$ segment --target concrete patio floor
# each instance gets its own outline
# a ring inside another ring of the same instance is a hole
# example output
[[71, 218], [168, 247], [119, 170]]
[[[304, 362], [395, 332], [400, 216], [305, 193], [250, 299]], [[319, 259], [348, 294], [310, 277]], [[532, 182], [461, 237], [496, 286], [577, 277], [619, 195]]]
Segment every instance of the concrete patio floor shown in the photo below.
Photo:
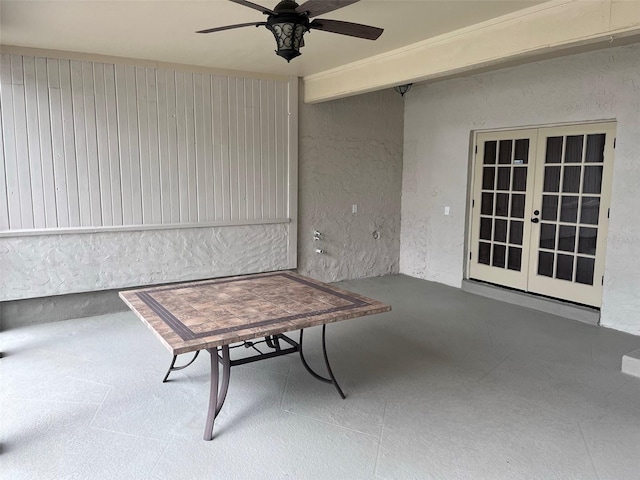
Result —
[[[640, 379], [620, 373], [621, 356], [640, 347], [640, 338], [477, 296], [457, 289], [400, 275], [337, 283], [342, 287], [393, 305], [391, 313], [341, 322], [328, 326], [328, 348], [333, 368], [348, 398], [342, 401], [333, 388], [310, 377], [295, 355], [232, 368], [229, 396], [216, 422], [213, 442], [202, 441], [208, 398], [208, 354], [202, 354], [190, 368], [173, 373], [169, 383], [160, 383], [172, 356], [133, 313], [127, 312], [30, 326], [0, 332], [0, 442], [0, 478], [13, 479], [447, 479], [639, 480], [640, 476]], [[322, 369], [318, 328], [304, 336], [308, 361]]]

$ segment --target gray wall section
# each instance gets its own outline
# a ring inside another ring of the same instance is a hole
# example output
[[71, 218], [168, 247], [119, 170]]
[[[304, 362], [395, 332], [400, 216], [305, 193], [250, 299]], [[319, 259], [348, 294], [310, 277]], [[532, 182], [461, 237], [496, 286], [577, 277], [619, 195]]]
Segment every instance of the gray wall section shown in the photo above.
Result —
[[128, 311], [128, 306], [118, 297], [118, 290], [109, 290], [86, 293], [20, 300], [0, 303], [0, 330], [7, 330], [19, 327], [88, 316], [99, 315], [121, 311]]
[[[607, 247], [601, 325], [640, 335], [640, 216], [637, 211], [640, 198], [640, 45], [636, 44], [535, 63], [414, 88], [406, 97], [400, 272], [412, 276], [460, 287], [463, 276], [469, 154], [471, 131], [478, 130], [617, 119], [617, 144], [615, 154], [610, 223]], [[451, 206], [451, 216], [443, 216], [444, 206]]]
[[[300, 103], [299, 108], [299, 195], [298, 272], [323, 281], [334, 281], [398, 273], [399, 266], [401, 181], [402, 175], [403, 101], [400, 94], [387, 90], [314, 105]], [[322, 241], [313, 241], [313, 230], [321, 231], [323, 237]], [[352, 214], [352, 205], [357, 205], [358, 213]], [[324, 254], [314, 253], [317, 248], [325, 250]], [[374, 239], [374, 232], [378, 232], [380, 238]]]
[[[299, 183], [299, 214], [298, 271], [324, 281], [333, 281], [397, 273], [399, 268], [400, 236], [400, 208], [402, 171], [403, 100], [391, 89], [317, 105], [300, 104]], [[289, 225], [264, 225], [258, 226], [209, 228], [33, 237], [0, 239], [0, 292], [20, 291], [18, 298], [30, 298], [35, 287], [41, 295], [108, 289], [287, 268], [286, 242]], [[0, 303], [4, 328], [100, 313], [120, 307], [114, 292], [105, 291]], [[315, 243], [312, 238], [315, 228], [323, 233], [323, 241]], [[351, 214], [353, 204], [358, 205], [358, 214]], [[313, 252], [320, 247], [327, 253], [320, 255]], [[374, 230], [379, 233], [379, 240], [373, 239]]]
[[287, 269], [287, 250], [288, 224], [156, 230], [0, 238], [0, 289], [2, 301], [111, 289], [283, 269]]

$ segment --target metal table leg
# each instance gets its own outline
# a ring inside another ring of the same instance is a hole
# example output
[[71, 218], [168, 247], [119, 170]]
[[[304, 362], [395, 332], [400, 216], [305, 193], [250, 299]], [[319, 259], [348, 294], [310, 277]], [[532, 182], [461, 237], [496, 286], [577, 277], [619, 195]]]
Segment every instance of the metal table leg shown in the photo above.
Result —
[[172, 371], [174, 371], [181, 370], [189, 366], [195, 361], [198, 356], [200, 352], [200, 350], [198, 350], [190, 361], [186, 364], [182, 366], [178, 367], [174, 366], [177, 359], [177, 355], [174, 355], [170, 366], [163, 380], [163, 383], [167, 382], [169, 376]]
[[[229, 386], [231, 361], [229, 345], [216, 348], [207, 348], [210, 355], [210, 391], [208, 411], [203, 439], [209, 441], [213, 439], [213, 431], [215, 420], [225, 401]], [[322, 334], [322, 348], [324, 361], [329, 378], [320, 375], [311, 368], [305, 359], [302, 346], [304, 330], [300, 330], [300, 340], [298, 344], [284, 336], [282, 338], [294, 347], [284, 350], [279, 349], [278, 336], [269, 337], [269, 343], [278, 351], [271, 353], [258, 355], [250, 361], [298, 352], [304, 367], [313, 377], [323, 382], [333, 384], [342, 399], [346, 398], [331, 368], [326, 347], [326, 325], [323, 325]], [[220, 363], [223, 371], [221, 380], [219, 373]], [[237, 364], [242, 364], [244, 360], [236, 360]]]
[[221, 409], [224, 403], [228, 391], [230, 376], [230, 367], [231, 367], [229, 346], [226, 345], [221, 348], [222, 352], [222, 357], [219, 357], [219, 361], [222, 363], [223, 369], [222, 385], [219, 393], [216, 408], [216, 417]]
[[[210, 393], [208, 412], [204, 434], [204, 440], [208, 441], [212, 440], [214, 424], [215, 419], [222, 407], [226, 398], [229, 384], [230, 370], [230, 364], [229, 345], [221, 347], [222, 353], [222, 357], [218, 357], [218, 348], [211, 348], [207, 349], [211, 357]], [[223, 375], [221, 389], [218, 388], [219, 378], [219, 363], [222, 363], [223, 369]]]
[[300, 339], [298, 348], [303, 365], [310, 374], [315, 378], [326, 383], [332, 383], [343, 400], [346, 398], [333, 373], [329, 362], [326, 347], [326, 324], [324, 324], [322, 330], [322, 345], [323, 355], [327, 371], [330, 378], [323, 377], [314, 371], [308, 364], [303, 353], [303, 329], [300, 330]]

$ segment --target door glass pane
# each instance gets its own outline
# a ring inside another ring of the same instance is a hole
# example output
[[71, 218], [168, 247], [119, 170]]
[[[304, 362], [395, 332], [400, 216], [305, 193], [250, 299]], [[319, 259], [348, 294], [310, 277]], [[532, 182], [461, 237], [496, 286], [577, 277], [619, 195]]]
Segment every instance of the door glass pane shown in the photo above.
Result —
[[551, 250], [555, 249], [556, 241], [556, 225], [552, 224], [542, 223], [541, 226], [540, 236], [540, 240], [539, 244], [540, 248], [551, 249]]
[[481, 214], [486, 215], [493, 215], [493, 199], [494, 193], [482, 193], [481, 202]]
[[494, 244], [493, 249], [493, 259], [492, 266], [497, 267], [504, 268], [506, 261], [506, 248], [504, 245]]
[[579, 135], [575, 136], [566, 136], [566, 142], [565, 163], [578, 163], [582, 162], [582, 154], [584, 135]]
[[491, 244], [482, 242], [479, 242], [479, 246], [478, 261], [481, 264], [490, 265], [490, 256]]
[[573, 223], [577, 223], [578, 203], [579, 197], [575, 196], [562, 196], [561, 204], [560, 221], [564, 222]]
[[483, 164], [496, 164], [497, 141], [486, 141], [484, 145], [485, 146], [484, 151], [484, 157]]
[[511, 217], [516, 218], [524, 218], [525, 199], [525, 195], [521, 194], [512, 194], [512, 202]]
[[557, 254], [557, 263], [556, 278], [559, 279], [572, 281], [573, 277], [573, 262], [574, 256], [570, 255]]
[[521, 271], [522, 255], [522, 249], [520, 248], [510, 246], [508, 250], [509, 251], [508, 260], [508, 269], [517, 271]]
[[583, 184], [583, 193], [590, 194], [600, 194], [601, 192], [603, 166], [586, 166], [585, 168]]
[[524, 222], [520, 221], [514, 221], [516, 220], [510, 222], [509, 239], [509, 243], [517, 245], [522, 245], [523, 241], [523, 230]]
[[527, 171], [527, 167], [516, 167], [513, 171], [513, 182], [512, 191], [525, 191], [526, 189]]
[[604, 150], [606, 135], [604, 134], [593, 134], [587, 136], [587, 142], [586, 151], [585, 162], [590, 163], [602, 163], [604, 160]]
[[510, 179], [511, 167], [499, 167], [498, 169], [497, 190], [509, 190], [510, 186]]
[[498, 163], [503, 164], [511, 164], [512, 153], [512, 149], [513, 141], [511, 140], [501, 140], [499, 146], [499, 152]]
[[562, 151], [563, 137], [547, 137], [547, 143], [545, 163], [561, 163]]
[[483, 167], [483, 171], [482, 190], [494, 190], [495, 172], [495, 167]]
[[538, 274], [543, 276], [552, 277], [553, 275], [553, 267], [554, 255], [553, 253], [545, 252], [540, 251], [538, 257]]
[[593, 285], [594, 275], [595, 259], [591, 258], [579, 257], [577, 258], [576, 277], [576, 282], [579, 283], [589, 285]]
[[555, 167], [546, 166], [544, 174], [544, 183], [543, 192], [558, 192], [560, 184], [560, 177], [561, 167]]
[[508, 216], [509, 202], [509, 193], [497, 193], [496, 196], [496, 202], [495, 215], [504, 217]]
[[599, 218], [600, 197], [581, 197], [581, 208], [580, 223], [585, 224], [597, 225]]
[[581, 167], [579, 166], [575, 167], [565, 167], [563, 177], [563, 184], [562, 191], [565, 193], [579, 193], [580, 189], [580, 181]]
[[485, 240], [491, 240], [492, 226], [492, 219], [490, 218], [481, 218], [480, 223], [480, 239]]
[[570, 226], [561, 225], [559, 228], [558, 246], [558, 250], [569, 252], [574, 252], [575, 247], [576, 227]]
[[528, 162], [529, 143], [529, 139], [517, 139], [515, 145], [514, 164], [518, 165], [519, 164], [527, 164]]
[[552, 195], [544, 195], [543, 197], [542, 216], [542, 220], [549, 220], [553, 221], [557, 220], [558, 202], [558, 196]]
[[506, 242], [507, 234], [507, 220], [499, 219], [495, 219], [494, 241], [502, 242]]
[[597, 228], [581, 227], [579, 231], [578, 253], [588, 254], [591, 255], [595, 255], [596, 251], [597, 237]]

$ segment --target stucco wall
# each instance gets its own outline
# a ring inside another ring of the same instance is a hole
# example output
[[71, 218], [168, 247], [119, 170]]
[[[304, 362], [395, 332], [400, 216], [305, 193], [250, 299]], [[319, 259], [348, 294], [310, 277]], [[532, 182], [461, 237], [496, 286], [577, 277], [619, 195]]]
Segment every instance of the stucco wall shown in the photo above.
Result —
[[[463, 276], [470, 133], [474, 130], [617, 119], [617, 144], [615, 154], [610, 224], [607, 248], [601, 324], [640, 335], [640, 216], [637, 211], [640, 204], [640, 44], [635, 44], [535, 63], [494, 72], [416, 87], [406, 97], [400, 271], [406, 274], [459, 287]], [[444, 216], [444, 206], [451, 206], [451, 216]]]
[[183, 229], [36, 236], [0, 238], [0, 301], [154, 284], [283, 269], [287, 268], [287, 242], [289, 223], [247, 226], [187, 228]]
[[[400, 236], [400, 211], [402, 168], [403, 108], [402, 97], [390, 89], [378, 92], [314, 105], [300, 103], [299, 109], [299, 193], [298, 272], [323, 281], [331, 281], [384, 275], [398, 272]], [[313, 241], [313, 230], [321, 231], [323, 241]], [[325, 254], [315, 254], [316, 248], [324, 249]], [[358, 213], [352, 214], [352, 205], [357, 205]], [[377, 230], [379, 239], [373, 237]]]
[[290, 141], [297, 133], [297, 78], [263, 79], [223, 75], [212, 71], [156, 68], [129, 64], [3, 54], [0, 75], [2, 90], [1, 126], [4, 142], [0, 141], [0, 302], [256, 272], [295, 267], [296, 227], [296, 205], [295, 176], [297, 159], [296, 141]]

